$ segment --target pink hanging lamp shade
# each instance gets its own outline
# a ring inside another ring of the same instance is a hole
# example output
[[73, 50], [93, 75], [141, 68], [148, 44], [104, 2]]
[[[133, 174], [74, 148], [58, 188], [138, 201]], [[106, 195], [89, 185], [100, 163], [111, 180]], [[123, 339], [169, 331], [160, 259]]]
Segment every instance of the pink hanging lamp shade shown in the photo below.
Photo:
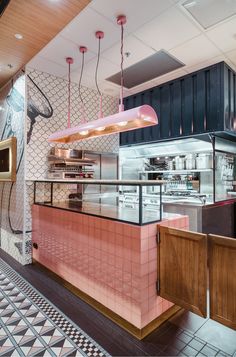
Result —
[[[155, 111], [150, 105], [144, 105], [127, 110], [124, 110], [123, 101], [123, 26], [126, 22], [126, 18], [123, 14], [117, 17], [117, 22], [121, 27], [121, 86], [120, 99], [119, 112], [115, 114], [105, 117], [101, 117], [96, 120], [81, 124], [77, 126], [60, 131], [50, 135], [48, 140], [51, 142], [64, 143], [68, 143], [91, 138], [123, 132], [155, 125], [158, 125], [158, 119]], [[100, 31], [96, 33], [96, 37], [99, 38], [98, 34], [103, 32]]]
[[157, 116], [154, 110], [151, 106], [147, 105], [143, 105], [138, 107], [112, 115], [107, 117], [92, 121], [79, 125], [75, 127], [68, 128], [59, 132], [52, 134], [49, 138], [49, 142], [68, 143], [76, 141], [83, 139], [87, 139], [132, 130], [150, 126], [157, 124]]

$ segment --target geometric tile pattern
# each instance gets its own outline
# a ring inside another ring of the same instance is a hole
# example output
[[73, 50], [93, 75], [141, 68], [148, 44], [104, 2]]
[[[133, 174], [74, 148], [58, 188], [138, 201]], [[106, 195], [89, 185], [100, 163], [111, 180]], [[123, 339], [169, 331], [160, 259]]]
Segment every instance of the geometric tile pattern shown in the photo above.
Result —
[[62, 357], [71, 356], [110, 356], [107, 352], [84, 332], [25, 280], [6, 263], [0, 258], [0, 356], [10, 356], [14, 357], [21, 356], [46, 356]]
[[[28, 69], [28, 73], [33, 80], [41, 89], [53, 108], [53, 115], [47, 119], [40, 115], [36, 117], [30, 142], [26, 145], [26, 177], [28, 180], [45, 179], [47, 172], [47, 156], [51, 147], [56, 145], [48, 143], [48, 136], [58, 130], [62, 130], [67, 127], [68, 93], [68, 81], [64, 79], [56, 77], [46, 73], [34, 70]], [[119, 148], [119, 135], [115, 134], [114, 135], [104, 136], [87, 140], [83, 140], [66, 145], [64, 144], [56, 144], [61, 147], [79, 149], [108, 152], [118, 152]], [[86, 115], [86, 121], [94, 120], [98, 118], [99, 102], [97, 91], [86, 87], [81, 87], [81, 93], [84, 103]], [[78, 85], [72, 82], [71, 87], [71, 125], [72, 127], [81, 123], [85, 119], [81, 110], [81, 103], [79, 95]], [[44, 111], [48, 103], [41, 104], [42, 95], [34, 84], [27, 78], [27, 94], [34, 104], [40, 111]], [[103, 95], [103, 116], [111, 115], [116, 112], [118, 108], [118, 103], [117, 99], [107, 95]], [[27, 117], [27, 130], [29, 130], [31, 118]]]

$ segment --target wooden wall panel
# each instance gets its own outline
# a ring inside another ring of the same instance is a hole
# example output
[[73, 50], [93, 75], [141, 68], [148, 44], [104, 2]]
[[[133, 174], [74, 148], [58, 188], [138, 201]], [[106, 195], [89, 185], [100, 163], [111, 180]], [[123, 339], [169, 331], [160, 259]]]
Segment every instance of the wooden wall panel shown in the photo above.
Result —
[[159, 248], [160, 254], [160, 296], [176, 304], [201, 316], [206, 317], [207, 313], [207, 235], [164, 227], [160, 227], [160, 244]]
[[[0, 74], [0, 88], [8, 80], [34, 56], [76, 16], [77, 16], [91, 0], [63, 0], [59, 1], [37, 0], [11, 0], [1, 18], [0, 25], [0, 64], [3, 68]], [[21, 34], [25, 37], [19, 41], [13, 35], [17, 33]], [[11, 69], [6, 66], [10, 64], [14, 65]]]
[[236, 239], [235, 239], [213, 235], [208, 235], [209, 243], [209, 255], [210, 289], [210, 317], [215, 320], [229, 327], [236, 329]]

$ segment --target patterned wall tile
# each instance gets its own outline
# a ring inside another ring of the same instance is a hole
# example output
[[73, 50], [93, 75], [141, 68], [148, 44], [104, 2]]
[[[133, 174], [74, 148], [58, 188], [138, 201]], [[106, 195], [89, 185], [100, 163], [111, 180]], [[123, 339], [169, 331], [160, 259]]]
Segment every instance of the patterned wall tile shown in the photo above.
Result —
[[[25, 207], [26, 211], [25, 224], [25, 237], [26, 241], [25, 246], [25, 264], [30, 263], [31, 255], [31, 208], [33, 201], [33, 180], [46, 178], [47, 171], [48, 167], [47, 162], [47, 156], [53, 144], [49, 144], [47, 140], [48, 136], [55, 131], [64, 129], [67, 125], [67, 81], [48, 74], [34, 70], [28, 69], [27, 86], [27, 124], [26, 124], [28, 136], [27, 135], [28, 142], [26, 148], [26, 194]], [[72, 148], [105, 152], [118, 152], [119, 148], [119, 136], [116, 134], [108, 136], [86, 140], [68, 145], [57, 145], [64, 148]], [[85, 106], [87, 116], [87, 120], [92, 120], [97, 119], [99, 98], [95, 90], [83, 87], [81, 91]], [[71, 125], [77, 125], [82, 122], [82, 114], [78, 88], [77, 84], [72, 84], [71, 93]], [[116, 98], [104, 95], [103, 100], [103, 113], [105, 117], [116, 112], [118, 107], [118, 102]], [[60, 187], [59, 192], [55, 192], [56, 197], [60, 200], [65, 194], [66, 187], [63, 191]], [[41, 191], [43, 201], [48, 193], [48, 192], [46, 189]], [[28, 133], [31, 132], [31, 137]]]
[[[28, 113], [27, 124], [27, 131], [29, 131], [31, 122], [34, 121], [31, 139], [27, 146], [26, 161], [26, 176], [27, 180], [42, 179], [46, 177], [47, 169], [47, 156], [50, 149], [55, 144], [49, 144], [47, 139], [50, 134], [56, 131], [61, 130], [67, 127], [67, 100], [68, 96], [67, 91], [67, 81], [45, 73], [33, 70], [29, 70], [29, 75], [32, 80], [27, 79], [27, 91], [28, 101], [33, 109]], [[82, 141], [68, 145], [56, 145], [61, 147], [70, 148], [109, 152], [118, 152], [119, 148], [119, 136], [115, 133], [114, 135], [106, 136]], [[82, 87], [81, 93], [83, 98], [88, 121], [96, 119], [98, 114], [99, 105], [99, 98], [96, 91], [88, 88]], [[73, 83], [71, 89], [71, 125], [74, 126], [82, 122], [83, 118], [81, 108], [81, 104], [79, 96], [78, 85]], [[117, 110], [117, 99], [109, 96], [103, 96], [103, 112], [105, 116], [115, 113]], [[53, 115], [48, 118], [42, 117], [50, 114], [50, 104], [53, 110]]]

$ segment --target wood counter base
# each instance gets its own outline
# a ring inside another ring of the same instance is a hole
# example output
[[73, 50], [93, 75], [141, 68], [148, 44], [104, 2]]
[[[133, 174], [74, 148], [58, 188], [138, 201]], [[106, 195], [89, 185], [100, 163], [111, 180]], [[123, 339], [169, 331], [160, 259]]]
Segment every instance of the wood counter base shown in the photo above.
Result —
[[159, 263], [156, 235], [158, 226], [165, 225], [176, 228], [188, 229], [188, 216], [176, 216], [160, 222], [143, 226], [138, 226], [121, 222], [43, 206], [33, 205], [32, 213], [33, 221], [33, 259], [52, 271], [64, 281], [62, 285], [70, 286], [82, 293], [78, 295], [94, 306], [100, 306], [99, 310], [129, 331], [138, 338], [142, 338], [149, 333], [165, 319], [177, 310], [173, 308], [173, 304], [157, 295], [156, 285], [158, 277]]

